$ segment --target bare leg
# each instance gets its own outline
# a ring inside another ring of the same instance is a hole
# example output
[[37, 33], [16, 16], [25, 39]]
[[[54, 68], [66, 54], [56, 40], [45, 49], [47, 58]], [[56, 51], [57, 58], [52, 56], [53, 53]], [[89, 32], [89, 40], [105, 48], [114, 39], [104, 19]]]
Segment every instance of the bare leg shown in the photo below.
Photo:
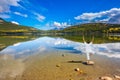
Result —
[[87, 51], [86, 56], [87, 56], [87, 60], [90, 60], [90, 55]]

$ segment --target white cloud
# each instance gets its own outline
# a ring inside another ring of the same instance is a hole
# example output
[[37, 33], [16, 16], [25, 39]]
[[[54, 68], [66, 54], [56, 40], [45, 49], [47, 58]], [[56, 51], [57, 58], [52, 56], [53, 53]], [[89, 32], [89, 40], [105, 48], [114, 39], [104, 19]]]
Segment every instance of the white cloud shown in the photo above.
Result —
[[15, 21], [11, 21], [11, 23], [18, 25], [19, 25], [19, 23]]
[[28, 17], [28, 15], [27, 14], [23, 14], [19, 12], [14, 12], [14, 14], [24, 17]]
[[61, 27], [61, 24], [58, 22], [54, 22], [53, 25], [57, 27]]
[[74, 18], [77, 20], [82, 20], [80, 19], [85, 20], [91, 20], [98, 17], [100, 17], [102, 16], [98, 14], [100, 13], [84, 13], [81, 15]]
[[0, 17], [3, 18], [10, 18], [10, 15], [6, 14], [10, 12], [11, 12], [10, 7], [13, 6], [18, 7], [22, 7], [18, 2], [22, 1], [20, 0], [0, 0]]
[[61, 22], [63, 23], [57, 22], [55, 21], [53, 24], [53, 26], [60, 28], [62, 28], [70, 26], [67, 22]]
[[10, 6], [20, 6], [20, 4], [18, 2], [21, 0], [1, 0], [0, 3], [0, 13], [6, 12], [10, 12]]
[[41, 29], [44, 30], [59, 29], [65, 28], [69, 26], [72, 26], [70, 25], [66, 22], [60, 22], [62, 23], [58, 22], [54, 21], [55, 22], [51, 21], [50, 22], [46, 22], [48, 23], [41, 25], [43, 24], [39, 24], [35, 25], [36, 27]]
[[67, 26], [71, 26], [66, 23], [68, 22], [65, 22], [60, 24], [65, 27]]
[[116, 24], [120, 24], [120, 14], [118, 14], [109, 19], [109, 23]]
[[10, 18], [10, 16], [6, 14], [0, 14], [0, 17], [3, 18]]
[[87, 21], [96, 20], [105, 20], [106, 21], [107, 20], [108, 21], [113, 17], [119, 14], [120, 16], [120, 8], [112, 8], [112, 9], [104, 11], [93, 13], [84, 13], [78, 16], [74, 17], [74, 19], [79, 20], [89, 20]]
[[40, 14], [35, 12], [34, 15], [35, 15], [37, 20], [41, 22], [45, 20], [46, 17]]

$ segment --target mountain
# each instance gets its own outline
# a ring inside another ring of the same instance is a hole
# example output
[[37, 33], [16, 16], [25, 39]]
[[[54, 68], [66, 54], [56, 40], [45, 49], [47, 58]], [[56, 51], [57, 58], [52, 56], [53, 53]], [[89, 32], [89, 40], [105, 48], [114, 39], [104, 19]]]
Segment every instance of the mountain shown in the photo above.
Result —
[[54, 28], [54, 30], [42, 31], [32, 27], [25, 26], [19, 25], [14, 22], [15, 23], [11, 22], [8, 22], [1, 18], [0, 19], [0, 35], [17, 35], [17, 34], [21, 35], [28, 34], [32, 34], [43, 35], [41, 34], [46, 35], [63, 34], [64, 36], [64, 32], [66, 34], [73, 34], [77, 35], [79, 34], [83, 34], [84, 32], [89, 34], [90, 33], [97, 32], [98, 34], [101, 33], [109, 33], [107, 32], [112, 33], [120, 33], [120, 24], [116, 24], [100, 23], [87, 23], [83, 24], [75, 25], [68, 27], [64, 28], [60, 28], [58, 31], [58, 28]]
[[120, 34], [120, 24], [113, 24], [99, 23], [85, 23], [87, 24], [82, 24], [76, 25], [69, 27], [66, 28], [58, 32], [67, 33], [76, 33], [89, 32], [102, 32], [100, 33], [109, 32], [119, 32]]
[[11, 22], [8, 22], [4, 20], [1, 18], [0, 19], [0, 31], [1, 35], [3, 33], [9, 33], [7, 32], [12, 33], [21, 33], [19, 32], [24, 33], [35, 32], [39, 31], [35, 28], [26, 26], [19, 25]]
[[4, 22], [4, 21], [1, 17], [0, 19], [0, 23]]
[[56, 27], [50, 30], [62, 30], [65, 29], [61, 27], [59, 28]]

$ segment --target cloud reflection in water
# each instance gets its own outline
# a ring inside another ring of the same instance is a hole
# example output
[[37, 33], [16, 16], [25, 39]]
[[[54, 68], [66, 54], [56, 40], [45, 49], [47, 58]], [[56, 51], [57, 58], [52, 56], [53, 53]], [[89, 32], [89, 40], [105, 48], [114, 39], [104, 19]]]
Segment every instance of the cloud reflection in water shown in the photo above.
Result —
[[[64, 50], [75, 50], [72, 52], [78, 51], [82, 53], [85, 53], [85, 47], [83, 43], [77, 42], [72, 41], [61, 38], [56, 38], [46, 37], [42, 37], [40, 38], [39, 38], [35, 40], [29, 41], [27, 42], [17, 43], [17, 45], [15, 44], [12, 46], [10, 46], [0, 52], [0, 54], [11, 54], [17, 56], [28, 56], [34, 54], [39, 54], [44, 52], [47, 51], [59, 49]], [[108, 57], [120, 58], [120, 51], [119, 46], [120, 48], [120, 43], [105, 43], [103, 44], [94, 44], [91, 46], [93, 50], [93, 52], [100, 55], [104, 55]]]
[[24, 63], [23, 64], [22, 60], [18, 60], [14, 59], [14, 57], [10, 55], [6, 54], [1, 54], [0, 57], [0, 80], [3, 80], [7, 78], [15, 78], [17, 76], [21, 76], [25, 68]]

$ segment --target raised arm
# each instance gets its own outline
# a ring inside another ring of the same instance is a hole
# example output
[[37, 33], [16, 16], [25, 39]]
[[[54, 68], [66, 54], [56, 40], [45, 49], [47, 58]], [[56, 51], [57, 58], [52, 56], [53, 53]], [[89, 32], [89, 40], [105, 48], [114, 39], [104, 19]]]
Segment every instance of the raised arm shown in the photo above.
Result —
[[83, 34], [83, 42], [86, 42], [84, 36]]
[[95, 41], [94, 40], [94, 36], [92, 36], [92, 38], [91, 42]]

